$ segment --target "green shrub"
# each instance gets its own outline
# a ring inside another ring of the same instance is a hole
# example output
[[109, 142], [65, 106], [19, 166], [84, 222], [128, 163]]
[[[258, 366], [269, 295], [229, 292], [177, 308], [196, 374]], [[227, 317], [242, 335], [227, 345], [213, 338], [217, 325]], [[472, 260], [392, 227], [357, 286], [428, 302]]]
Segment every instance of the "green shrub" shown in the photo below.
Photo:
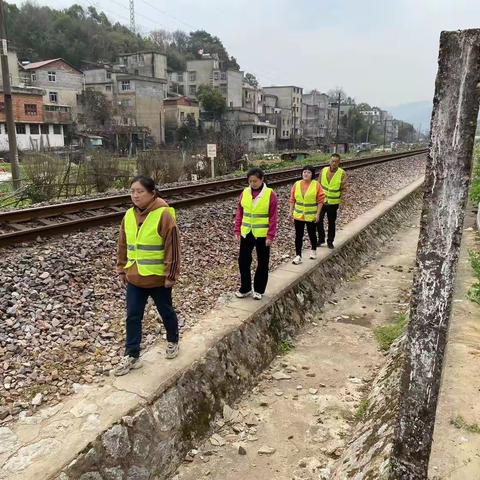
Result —
[[476, 423], [468, 424], [465, 420], [461, 415], [457, 415], [455, 418], [450, 421], [450, 423], [458, 429], [465, 430], [471, 433], [475, 433], [480, 434], [480, 426]]
[[284, 355], [288, 353], [294, 349], [295, 347], [292, 341], [290, 340], [285, 340], [280, 343], [279, 348], [280, 353]]
[[402, 334], [406, 326], [408, 320], [406, 314], [400, 314], [394, 322], [386, 325], [380, 326], [374, 329], [374, 333], [375, 337], [378, 342], [381, 349], [387, 351], [395, 340]]
[[477, 280], [469, 289], [467, 293], [467, 297], [472, 301], [480, 304], [480, 252], [469, 251], [471, 265], [475, 276]]
[[470, 193], [470, 197], [472, 201], [476, 203], [480, 202], [480, 145], [477, 145], [474, 152], [474, 163], [471, 182]]
[[355, 412], [354, 415], [358, 420], [360, 420], [364, 418], [367, 412], [370, 405], [370, 403], [368, 399], [363, 399], [360, 403]]

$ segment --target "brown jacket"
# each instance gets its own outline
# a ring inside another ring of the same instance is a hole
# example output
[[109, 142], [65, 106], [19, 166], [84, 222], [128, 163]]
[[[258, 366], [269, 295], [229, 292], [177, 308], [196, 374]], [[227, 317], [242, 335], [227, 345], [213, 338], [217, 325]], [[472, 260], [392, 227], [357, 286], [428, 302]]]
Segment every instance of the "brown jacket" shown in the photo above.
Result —
[[[136, 286], [144, 288], [152, 288], [164, 286], [171, 287], [178, 278], [180, 265], [180, 249], [178, 229], [175, 221], [168, 211], [164, 211], [160, 219], [158, 226], [158, 234], [164, 239], [165, 257], [164, 255], [165, 276], [152, 275], [142, 276], [138, 273], [136, 263], [127, 269], [124, 268], [127, 262], [127, 247], [124, 223], [124, 219], [122, 219], [118, 244], [117, 266], [116, 270], [119, 275], [126, 275], [127, 281]], [[155, 198], [147, 207], [143, 212], [135, 207], [135, 214], [138, 227], [143, 223], [149, 212], [168, 205], [162, 198]]]

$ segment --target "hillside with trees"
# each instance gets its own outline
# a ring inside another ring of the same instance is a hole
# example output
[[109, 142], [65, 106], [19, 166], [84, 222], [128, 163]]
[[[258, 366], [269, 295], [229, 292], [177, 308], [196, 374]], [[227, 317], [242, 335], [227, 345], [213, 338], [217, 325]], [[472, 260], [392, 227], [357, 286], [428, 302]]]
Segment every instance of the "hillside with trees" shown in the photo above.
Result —
[[5, 3], [7, 35], [11, 44], [16, 48], [19, 60], [32, 62], [52, 58], [60, 57], [80, 68], [84, 61], [113, 61], [117, 55], [122, 53], [153, 49], [167, 55], [169, 67], [175, 70], [185, 70], [186, 60], [200, 58], [201, 52], [218, 54], [223, 67], [240, 69], [234, 57], [230, 56], [219, 38], [201, 30], [188, 33], [182, 31], [170, 32], [163, 30], [157, 30], [144, 37], [131, 31], [125, 26], [118, 23], [112, 23], [104, 13], [91, 6], [86, 9], [77, 4], [63, 10], [59, 10], [26, 2], [20, 6]]

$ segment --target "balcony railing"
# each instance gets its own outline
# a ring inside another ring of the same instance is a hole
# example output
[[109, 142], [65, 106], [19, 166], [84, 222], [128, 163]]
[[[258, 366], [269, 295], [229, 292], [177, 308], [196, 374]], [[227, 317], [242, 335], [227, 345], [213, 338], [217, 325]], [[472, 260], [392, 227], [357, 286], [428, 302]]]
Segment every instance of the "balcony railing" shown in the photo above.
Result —
[[72, 123], [72, 117], [71, 112], [48, 111], [44, 111], [44, 122], [46, 123], [61, 124], [68, 124]]

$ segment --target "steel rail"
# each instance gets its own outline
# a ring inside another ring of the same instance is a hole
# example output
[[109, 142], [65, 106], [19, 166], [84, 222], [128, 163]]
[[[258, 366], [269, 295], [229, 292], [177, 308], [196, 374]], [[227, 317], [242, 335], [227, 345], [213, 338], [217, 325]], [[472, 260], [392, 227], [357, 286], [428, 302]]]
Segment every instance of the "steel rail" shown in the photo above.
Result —
[[[55, 234], [60, 234], [92, 226], [103, 225], [122, 218], [126, 210], [125, 206], [131, 202], [129, 194], [123, 194], [98, 198], [25, 209], [21, 209], [0, 213], [0, 229], [3, 223], [15, 231], [0, 233], [0, 246], [4, 246]], [[160, 194], [172, 207], [183, 207], [211, 200], [228, 197], [241, 192], [245, 186], [245, 181], [243, 177], [208, 182], [204, 182], [163, 189]], [[427, 153], [428, 149], [419, 150], [343, 161], [342, 168], [349, 170], [406, 158]], [[280, 170], [267, 173], [266, 180], [269, 185], [278, 186], [299, 179], [303, 166], [293, 168]], [[37, 226], [25, 226], [21, 223], [35, 221], [42, 224]], [[83, 214], [91, 215], [83, 218], [68, 218], [73, 214]], [[324, 163], [315, 166], [316, 172], [329, 163]], [[95, 214], [94, 211], [107, 209], [112, 211]], [[60, 223], [49, 219], [53, 217], [59, 217]]]

